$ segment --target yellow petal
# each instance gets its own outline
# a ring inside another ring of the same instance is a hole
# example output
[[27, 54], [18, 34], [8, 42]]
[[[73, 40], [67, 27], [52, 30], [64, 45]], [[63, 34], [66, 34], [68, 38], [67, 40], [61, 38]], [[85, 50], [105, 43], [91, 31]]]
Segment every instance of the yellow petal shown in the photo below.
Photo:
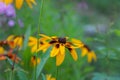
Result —
[[60, 51], [56, 57], [56, 65], [59, 66], [61, 65], [64, 60], [65, 56], [65, 54], [60, 54]]
[[83, 47], [84, 45], [82, 42], [82, 41], [75, 39], [73, 39], [71, 40], [73, 44], [79, 47]]
[[4, 0], [5, 4], [7, 5], [13, 3], [13, 0]]
[[49, 45], [51, 44], [47, 43], [43, 45], [42, 45], [38, 48], [37, 52], [41, 50], [47, 49], [51, 46]]
[[97, 61], [97, 58], [95, 53], [93, 52], [95, 51], [90, 52], [92, 53], [92, 57], [94, 61]]
[[50, 80], [51, 79], [51, 75], [47, 74], [46, 76], [46, 80]]
[[50, 57], [53, 57], [57, 55], [59, 51], [59, 47], [58, 49], [56, 46], [54, 46], [50, 53]]
[[32, 5], [31, 0], [26, 0], [27, 3], [30, 8], [32, 8]]
[[60, 52], [61, 54], [65, 54], [65, 46], [61, 44], [60, 45]]
[[35, 4], [36, 6], [36, 4], [35, 0], [31, 0], [31, 3]]
[[16, 37], [14, 40], [15, 45], [19, 47], [22, 47], [23, 40], [22, 37]]
[[72, 56], [75, 61], [78, 59], [77, 53], [76, 53], [75, 49], [70, 49], [70, 52]]
[[31, 51], [33, 53], [37, 51], [37, 45], [33, 45], [35, 46], [32, 46]]
[[33, 37], [30, 37], [29, 39], [28, 46], [32, 46], [36, 44], [37, 44], [37, 38]]
[[4, 48], [2, 47], [0, 47], [0, 54], [3, 54], [4, 52]]
[[7, 41], [12, 41], [15, 36], [14, 35], [10, 35], [7, 39]]
[[56, 78], [52, 78], [49, 80], [56, 80]]
[[83, 42], [79, 40], [72, 38], [74, 39], [71, 39], [72, 42], [77, 44], [81, 44]]
[[89, 63], [92, 62], [92, 53], [90, 52], [88, 52], [88, 61]]
[[[33, 56], [31, 59], [31, 62], [34, 67], [38, 64], [39, 64], [41, 60], [39, 59], [41, 58], [37, 58]], [[36, 61], [36, 59], [37, 59], [37, 60]]]
[[4, 0], [0, 0], [0, 2], [4, 2]]
[[84, 47], [80, 49], [82, 49], [81, 57], [82, 56], [83, 58], [86, 54], [87, 56], [88, 50], [88, 49]]
[[17, 10], [18, 9], [20, 9], [22, 7], [23, 3], [24, 0], [15, 0]]
[[50, 39], [51, 41], [51, 37], [47, 36], [43, 34], [39, 34], [40, 36], [46, 38], [46, 39]]

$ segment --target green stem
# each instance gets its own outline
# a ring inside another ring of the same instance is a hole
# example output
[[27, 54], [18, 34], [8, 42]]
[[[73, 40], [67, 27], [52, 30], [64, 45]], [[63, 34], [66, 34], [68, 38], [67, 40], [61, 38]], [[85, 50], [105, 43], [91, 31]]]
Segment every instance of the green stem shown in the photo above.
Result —
[[10, 71], [10, 80], [14, 80], [13, 77], [13, 71], [14, 70]]
[[59, 72], [58, 74], [59, 70], [59, 67], [57, 66], [56, 76], [56, 80], [58, 80], [58, 78]]
[[[37, 33], [38, 34], [37, 37], [37, 50], [39, 47], [39, 39], [40, 29], [41, 25], [42, 17], [43, 10], [44, 0], [41, 0], [40, 13], [38, 22]], [[35, 78], [34, 76], [35, 79], [33, 80], [37, 80], [37, 73], [36, 75], [37, 71], [37, 62], [38, 52], [36, 52], [36, 61], [35, 74]]]

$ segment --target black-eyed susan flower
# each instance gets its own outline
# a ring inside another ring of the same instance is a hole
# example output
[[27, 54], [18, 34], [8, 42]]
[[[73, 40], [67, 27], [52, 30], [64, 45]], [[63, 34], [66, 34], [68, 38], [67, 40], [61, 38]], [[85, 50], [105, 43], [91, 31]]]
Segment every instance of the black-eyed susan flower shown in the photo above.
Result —
[[19, 9], [21, 8], [24, 2], [26, 2], [30, 8], [32, 8], [32, 4], [36, 5], [36, 4], [35, 0], [0, 0], [2, 2], [6, 3], [7, 5], [10, 4], [15, 3], [16, 8]]
[[35, 67], [36, 65], [40, 63], [40, 58], [35, 57], [37, 56], [32, 56], [31, 59], [31, 65]]
[[79, 58], [78, 57], [75, 49], [77, 47], [74, 47], [73, 43], [68, 41], [68, 38], [66, 37], [58, 37], [54, 36], [50, 37], [42, 34], [40, 34], [41, 37], [45, 39], [46, 39], [47, 43], [46, 43], [39, 48], [38, 51], [42, 50], [47, 49], [51, 46], [53, 46], [53, 47], [50, 53], [50, 57], [56, 57], [56, 64], [57, 66], [61, 65], [64, 60], [66, 54], [65, 53], [65, 48], [67, 48], [70, 52], [71, 55], [75, 61]]
[[19, 56], [18, 58], [16, 54], [12, 53], [11, 49], [10, 51], [9, 51], [5, 53], [0, 54], [0, 60], [6, 60], [7, 58], [7, 57], [13, 61], [15, 61], [17, 64], [20, 60]]
[[18, 47], [20, 50], [23, 44], [23, 40], [25, 38], [22, 36], [17, 36], [11, 35], [7, 38], [6, 42], [7, 41], [11, 48], [12, 48]]
[[57, 79], [53, 77], [49, 74], [46, 75], [46, 80], [55, 80]]
[[83, 57], [87, 55], [89, 64], [91, 61], [92, 63], [92, 60], [96, 61], [97, 59], [96, 55], [95, 55], [94, 51], [92, 51], [89, 47], [79, 40], [75, 39], [72, 39], [72, 42], [78, 47], [82, 50], [81, 56]]
[[[47, 39], [43, 38], [38, 39], [36, 38], [31, 36], [29, 37], [28, 46], [32, 47], [31, 48], [31, 52], [33, 53], [38, 51], [36, 50], [47, 42], [45, 40]], [[47, 51], [45, 50], [47, 49], [43, 49], [43, 52]]]

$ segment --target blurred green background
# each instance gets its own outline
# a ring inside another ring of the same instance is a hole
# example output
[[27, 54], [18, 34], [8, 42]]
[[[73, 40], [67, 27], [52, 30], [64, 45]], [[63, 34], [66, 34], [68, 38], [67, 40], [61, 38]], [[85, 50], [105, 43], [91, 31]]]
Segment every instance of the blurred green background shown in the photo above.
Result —
[[[61, 80], [120, 80], [120, 0], [44, 0], [44, 2], [40, 26], [40, 33], [42, 33], [51, 36], [55, 36], [53, 35], [60, 36], [66, 36], [79, 39], [88, 45], [89, 45], [92, 50], [94, 50], [97, 56], [97, 62], [88, 63], [87, 61], [87, 57], [82, 58], [80, 55], [82, 51], [78, 50], [77, 52], [79, 57], [78, 61], [74, 61], [69, 53], [70, 52], [66, 53], [66, 57], [64, 62], [63, 63], [59, 68], [58, 66], [58, 79]], [[27, 29], [31, 26], [32, 29], [31, 34], [32, 36], [36, 36], [38, 29], [38, 25], [40, 12], [40, 0], [37, 0], [37, 6], [34, 6], [33, 9], [28, 8], [28, 7], [25, 3], [21, 10], [16, 9], [16, 13], [17, 17], [16, 19], [16, 23], [14, 27], [4, 26], [0, 26], [0, 40], [4, 39], [9, 35], [13, 34], [18, 35], [24, 35]], [[55, 64], [55, 59], [51, 58], [49, 58], [42, 72], [43, 74], [49, 73], [56, 77], [57, 69], [56, 65]], [[0, 80], [5, 80], [4, 77], [5, 63], [1, 61], [0, 62]], [[20, 27], [17, 22], [17, 18], [18, 19], [21, 19], [24, 25], [24, 27]]]

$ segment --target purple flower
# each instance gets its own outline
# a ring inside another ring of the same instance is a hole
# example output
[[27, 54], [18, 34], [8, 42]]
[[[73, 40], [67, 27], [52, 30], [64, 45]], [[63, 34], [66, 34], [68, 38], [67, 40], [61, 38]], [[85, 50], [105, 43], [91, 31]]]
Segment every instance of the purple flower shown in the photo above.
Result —
[[4, 3], [0, 2], [0, 14], [4, 14], [5, 12], [6, 5]]
[[16, 24], [15, 23], [14, 20], [9, 20], [8, 23], [9, 26], [12, 27]]
[[16, 17], [15, 9], [14, 8], [12, 5], [8, 5], [7, 7], [6, 5], [5, 13], [7, 17]]

